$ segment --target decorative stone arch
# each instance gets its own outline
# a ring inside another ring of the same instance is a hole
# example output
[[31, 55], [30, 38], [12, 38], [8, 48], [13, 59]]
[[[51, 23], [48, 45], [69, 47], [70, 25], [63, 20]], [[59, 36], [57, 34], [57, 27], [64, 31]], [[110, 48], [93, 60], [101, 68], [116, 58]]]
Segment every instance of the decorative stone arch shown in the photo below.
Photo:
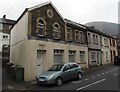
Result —
[[42, 24], [43, 24], [43, 34], [41, 35], [40, 33], [41, 36], [45, 36], [46, 34], [46, 22], [43, 18], [39, 17], [38, 19], [37, 17], [36, 24], [36, 29], [37, 27], [36, 32], [39, 36], [38, 25], [40, 21], [44, 23], [42, 23], [40, 23], [40, 24], [42, 28]]

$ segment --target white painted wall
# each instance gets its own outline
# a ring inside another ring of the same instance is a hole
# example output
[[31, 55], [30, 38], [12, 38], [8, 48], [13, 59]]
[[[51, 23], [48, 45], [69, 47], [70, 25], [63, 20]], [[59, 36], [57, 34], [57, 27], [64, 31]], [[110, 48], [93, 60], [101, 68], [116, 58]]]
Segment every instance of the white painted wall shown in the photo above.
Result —
[[[102, 54], [102, 64], [104, 65], [105, 64], [109, 64], [111, 62], [110, 49], [110, 41], [108, 37], [101, 36], [102, 38], [102, 44], [101, 48]], [[105, 45], [104, 38], [108, 39], [108, 42], [109, 46], [107, 47], [105, 47]], [[108, 59], [106, 59], [106, 52], [108, 52]]]
[[[69, 59], [68, 55], [69, 56], [68, 54], [69, 50], [73, 50], [76, 51], [76, 55], [75, 59], [76, 63], [77, 63], [83, 68], [88, 68], [88, 50], [87, 46], [79, 46], [66, 44], [58, 43], [50, 42], [34, 40], [27, 40], [25, 44], [26, 44], [26, 46], [25, 51], [27, 52], [22, 52], [20, 53], [23, 54], [27, 53], [26, 54], [26, 56], [24, 57], [22, 57], [25, 62], [22, 63], [26, 63], [27, 67], [26, 65], [26, 70], [25, 77], [24, 77], [26, 81], [30, 81], [35, 80], [37, 73], [36, 75], [37, 59], [37, 50], [45, 51], [45, 57], [43, 65], [43, 71], [47, 70], [48, 68], [54, 64], [54, 49], [62, 50], [64, 51], [63, 54], [64, 54], [63, 57], [63, 61], [65, 62], [69, 62], [68, 58]], [[84, 64], [80, 63], [80, 56], [79, 51], [85, 51], [85, 56], [84, 58], [85, 62]]]
[[[89, 31], [87, 31], [87, 34], [90, 33], [90, 39], [91, 37], [90, 41], [91, 39], [91, 44], [88, 44], [88, 48], [101, 49], [100, 42], [100, 35]], [[94, 44], [93, 43], [93, 35], [97, 36], [96, 35], [98, 36], [98, 45]]]
[[25, 44], [27, 39], [28, 25], [28, 13], [26, 12], [23, 17], [19, 20], [19, 22], [15, 24], [11, 31], [10, 36], [11, 37], [10, 44], [10, 62], [14, 63], [14, 64], [23, 66], [25, 69], [25, 65], [26, 65], [24, 57], [26, 56], [26, 50], [25, 52], [26, 48], [26, 45]]

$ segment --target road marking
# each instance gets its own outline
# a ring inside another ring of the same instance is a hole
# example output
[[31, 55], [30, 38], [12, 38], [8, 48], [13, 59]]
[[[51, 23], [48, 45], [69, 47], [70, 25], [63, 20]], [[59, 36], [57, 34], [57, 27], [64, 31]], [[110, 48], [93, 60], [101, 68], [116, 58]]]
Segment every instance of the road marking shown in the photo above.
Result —
[[119, 73], [115, 74], [112, 76], [117, 76]]
[[98, 83], [104, 81], [106, 79], [102, 79], [102, 80], [97, 81], [88, 85], [78, 88], [77, 90], [80, 90], [88, 87]]
[[85, 81], [86, 81], [90, 78], [86, 78]]
[[82, 81], [74, 81], [71, 83], [80, 83]]
[[92, 79], [96, 77], [94, 76], [90, 78], [92, 78]]

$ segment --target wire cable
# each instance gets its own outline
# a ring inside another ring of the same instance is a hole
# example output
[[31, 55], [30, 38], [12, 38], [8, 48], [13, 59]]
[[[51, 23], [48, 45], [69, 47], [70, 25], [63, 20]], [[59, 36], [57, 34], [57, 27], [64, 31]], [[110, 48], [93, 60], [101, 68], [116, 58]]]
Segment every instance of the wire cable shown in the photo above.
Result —
[[17, 0], [15, 2], [7, 12], [6, 15], [11, 11], [16, 4], [17, 2]]

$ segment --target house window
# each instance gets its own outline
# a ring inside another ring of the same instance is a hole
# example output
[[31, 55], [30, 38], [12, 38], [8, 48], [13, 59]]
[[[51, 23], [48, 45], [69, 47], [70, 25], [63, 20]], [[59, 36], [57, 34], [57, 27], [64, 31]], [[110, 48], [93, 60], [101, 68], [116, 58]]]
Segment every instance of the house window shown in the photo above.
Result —
[[110, 38], [109, 41], [110, 39], [110, 46], [112, 46], [112, 42]]
[[106, 38], [104, 38], [104, 43], [107, 48], [109, 46], [108, 39]]
[[60, 39], [60, 27], [58, 23], [54, 23], [53, 26], [53, 35], [54, 39]]
[[71, 28], [67, 28], [67, 41], [71, 41], [72, 39], [72, 32]]
[[102, 37], [100, 37], [100, 42], [101, 46], [103, 46], [102, 39]]
[[98, 45], [98, 35], [96, 35], [96, 45]]
[[101, 63], [98, 61], [100, 61], [99, 56], [101, 54], [97, 53], [97, 64]]
[[7, 35], [3, 35], [3, 39], [7, 39], [9, 37]]
[[108, 63], [108, 52], [106, 52], [106, 60]]
[[73, 51], [69, 51], [69, 62], [75, 62], [75, 53], [77, 52]]
[[96, 44], [95, 35], [93, 35], [93, 44]]
[[37, 30], [38, 36], [45, 36], [46, 26], [46, 21], [45, 23], [44, 19], [40, 18], [38, 19], [37, 20]]
[[84, 36], [83, 32], [80, 32], [80, 43], [84, 43]]
[[80, 62], [86, 62], [84, 61], [85, 55], [85, 51], [80, 51]]
[[91, 44], [91, 40], [90, 33], [88, 33], [88, 44]]
[[78, 30], [75, 30], [75, 41], [78, 42], [79, 40], [79, 34]]
[[63, 63], [63, 50], [54, 50], [54, 63]]
[[94, 60], [95, 60], [95, 53], [91, 53], [91, 59]]
[[115, 47], [115, 40], [111, 40], [113, 41], [113, 47]]
[[0, 29], [3, 29], [3, 24], [0, 24]]

